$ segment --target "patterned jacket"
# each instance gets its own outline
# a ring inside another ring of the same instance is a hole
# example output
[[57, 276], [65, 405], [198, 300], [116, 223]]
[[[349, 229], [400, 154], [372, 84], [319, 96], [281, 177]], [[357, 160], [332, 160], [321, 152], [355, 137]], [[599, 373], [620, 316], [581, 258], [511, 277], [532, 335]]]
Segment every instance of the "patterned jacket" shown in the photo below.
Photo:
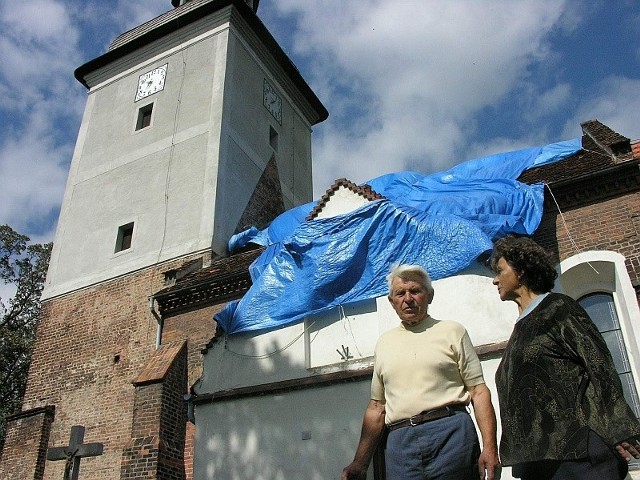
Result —
[[504, 465], [547, 459], [562, 460], [573, 460], [587, 457], [588, 430], [593, 430], [611, 447], [623, 441], [640, 435], [640, 424], [623, 397], [622, 387], [609, 351], [601, 335], [582, 307], [567, 295], [550, 293], [534, 310], [519, 321], [515, 326], [496, 374], [502, 429], [500, 448], [501, 459]]

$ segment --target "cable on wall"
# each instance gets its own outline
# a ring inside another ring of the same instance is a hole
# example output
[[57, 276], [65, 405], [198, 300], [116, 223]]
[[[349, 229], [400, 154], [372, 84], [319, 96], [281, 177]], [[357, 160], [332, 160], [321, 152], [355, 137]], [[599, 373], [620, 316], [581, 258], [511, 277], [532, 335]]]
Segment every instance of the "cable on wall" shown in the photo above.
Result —
[[180, 51], [182, 62], [182, 72], [180, 85], [177, 98], [176, 106], [174, 114], [174, 122], [170, 149], [165, 181], [164, 202], [165, 202], [164, 221], [161, 242], [158, 252], [156, 263], [160, 260], [166, 237], [168, 216], [169, 188], [171, 177], [171, 167], [173, 163], [176, 142], [175, 141], [177, 135], [178, 125], [178, 119], [185, 82], [186, 63], [185, 54], [185, 46]]
[[[232, 350], [229, 346], [229, 341], [228, 343], [229, 336], [225, 335], [224, 349], [235, 356], [252, 359], [265, 359], [282, 352], [288, 349], [294, 344], [315, 325], [316, 320], [305, 327], [301, 333], [297, 335], [288, 343], [282, 347], [268, 353], [257, 355], [243, 354]], [[363, 356], [358, 347], [353, 330], [351, 327], [351, 320], [347, 314], [345, 313], [343, 305], [339, 305], [339, 318], [346, 333], [352, 338], [357, 352], [360, 357]]]
[[360, 357], [363, 356], [359, 349], [355, 336], [352, 329], [351, 320], [345, 312], [342, 304], [339, 305], [340, 318], [343, 328], [352, 339], [357, 352]]
[[[562, 221], [563, 226], [565, 231], [574, 250], [575, 254], [579, 254], [582, 252], [577, 245], [570, 232], [566, 221], [564, 215], [554, 194], [551, 189], [550, 185], [545, 182], [544, 185], [549, 192], [552, 198]], [[598, 270], [589, 262], [585, 262], [594, 270], [595, 274], [599, 274]]]
[[[174, 122], [165, 180], [164, 199], [164, 215], [161, 242], [156, 259], [156, 266], [160, 261], [162, 252], [166, 238], [168, 217], [169, 189], [171, 174], [171, 167], [174, 158], [175, 142], [178, 126], [178, 118], [183, 90], [185, 82], [186, 62], [184, 51], [186, 47], [180, 49], [182, 61], [182, 72], [181, 79], [174, 116]], [[157, 323], [156, 328], [156, 348], [159, 348], [161, 343], [163, 323], [161, 317], [157, 315], [153, 307], [153, 287], [155, 275], [152, 275], [148, 278], [150, 283], [149, 288], [150, 310], [153, 316], [149, 320], [149, 324], [147, 330], [147, 339], [149, 338], [153, 318], [156, 318]]]
[[288, 349], [300, 339], [316, 322], [314, 321], [304, 328], [302, 332], [296, 336], [288, 343], [282, 347], [275, 350], [269, 353], [258, 355], [252, 355], [235, 352], [229, 348], [228, 341], [229, 336], [225, 335], [224, 349], [230, 353], [236, 356], [244, 358], [255, 359], [265, 359], [282, 352]]

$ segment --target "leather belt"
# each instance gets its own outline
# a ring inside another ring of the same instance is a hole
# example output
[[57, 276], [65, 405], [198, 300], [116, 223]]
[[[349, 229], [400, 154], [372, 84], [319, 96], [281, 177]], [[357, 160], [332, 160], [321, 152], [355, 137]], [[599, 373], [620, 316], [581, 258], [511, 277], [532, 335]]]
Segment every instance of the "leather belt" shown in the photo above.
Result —
[[451, 416], [456, 411], [462, 411], [467, 412], [466, 406], [461, 404], [455, 404], [442, 408], [424, 411], [407, 419], [397, 421], [392, 423], [387, 426], [390, 431], [400, 428], [410, 426], [416, 426], [431, 421]]

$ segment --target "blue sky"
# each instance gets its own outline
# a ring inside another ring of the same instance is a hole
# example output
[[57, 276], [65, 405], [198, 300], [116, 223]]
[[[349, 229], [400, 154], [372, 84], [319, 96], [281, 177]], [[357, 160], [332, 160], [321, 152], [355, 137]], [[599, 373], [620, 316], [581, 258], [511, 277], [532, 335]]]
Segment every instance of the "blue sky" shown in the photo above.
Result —
[[[346, 177], [358, 183], [386, 173], [408, 169], [426, 173], [443, 170], [462, 161], [488, 154], [550, 143], [580, 136], [580, 122], [596, 118], [633, 140], [640, 137], [640, 3], [635, 0], [460, 0], [453, 2], [446, 0], [261, 0], [258, 14], [330, 111], [329, 119], [313, 129], [314, 193], [317, 199], [336, 178]], [[106, 51], [109, 43], [119, 34], [172, 8], [169, 0], [24, 0], [0, 2], [0, 211], [0, 220], [37, 241], [52, 241], [67, 176], [87, 92], [72, 76], [75, 68]]]

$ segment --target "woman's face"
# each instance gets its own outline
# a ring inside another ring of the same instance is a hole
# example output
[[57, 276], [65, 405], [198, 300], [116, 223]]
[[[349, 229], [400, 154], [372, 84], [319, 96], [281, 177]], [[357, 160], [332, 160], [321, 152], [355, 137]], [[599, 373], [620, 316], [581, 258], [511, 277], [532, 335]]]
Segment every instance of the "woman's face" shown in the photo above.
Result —
[[522, 287], [520, 280], [520, 276], [506, 260], [501, 256], [496, 265], [495, 272], [495, 276], [492, 283], [497, 286], [499, 295], [502, 301], [509, 300], [514, 300], [519, 297], [520, 291]]

